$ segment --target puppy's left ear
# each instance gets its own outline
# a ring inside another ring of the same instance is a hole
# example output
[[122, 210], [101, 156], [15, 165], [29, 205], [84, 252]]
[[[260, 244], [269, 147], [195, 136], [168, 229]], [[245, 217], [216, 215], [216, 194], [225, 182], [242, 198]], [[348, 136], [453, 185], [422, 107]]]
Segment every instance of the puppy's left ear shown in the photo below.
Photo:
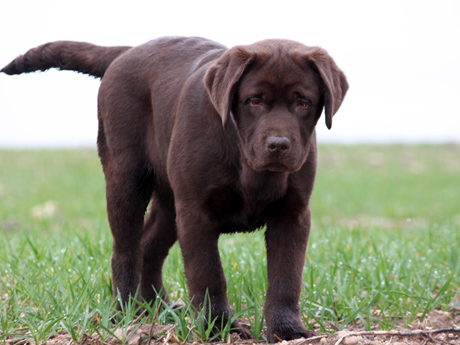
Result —
[[213, 105], [216, 110], [222, 118], [222, 125], [225, 126], [230, 116], [232, 101], [234, 93], [234, 87], [241, 78], [244, 72], [248, 67], [253, 59], [255, 58], [255, 54], [251, 53], [249, 50], [242, 46], [237, 46], [225, 52], [217, 62], [209, 67], [204, 77], [204, 84]]
[[324, 95], [326, 122], [328, 129], [330, 129], [332, 125], [332, 117], [338, 110], [341, 105], [349, 87], [346, 77], [342, 71], [338, 67], [328, 53], [324, 49], [317, 47], [313, 47], [306, 55], [307, 61], [315, 67], [320, 75], [324, 85]]

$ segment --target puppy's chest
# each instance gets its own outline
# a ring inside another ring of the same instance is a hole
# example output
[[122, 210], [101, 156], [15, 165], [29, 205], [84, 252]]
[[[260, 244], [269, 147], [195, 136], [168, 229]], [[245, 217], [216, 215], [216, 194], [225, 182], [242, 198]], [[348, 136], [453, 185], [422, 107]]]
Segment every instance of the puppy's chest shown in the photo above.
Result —
[[266, 211], [271, 202], [266, 200], [259, 200], [246, 196], [240, 192], [231, 189], [219, 188], [208, 194], [206, 202], [204, 206], [205, 210], [210, 216], [214, 220], [219, 223], [221, 233], [244, 232], [253, 231], [266, 224]]

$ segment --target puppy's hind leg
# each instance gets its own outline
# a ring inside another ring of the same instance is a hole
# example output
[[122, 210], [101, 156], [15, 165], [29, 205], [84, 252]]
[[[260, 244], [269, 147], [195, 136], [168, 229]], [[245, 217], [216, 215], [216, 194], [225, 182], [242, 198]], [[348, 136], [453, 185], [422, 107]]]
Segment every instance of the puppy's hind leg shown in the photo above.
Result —
[[[143, 229], [144, 217], [153, 189], [153, 170], [143, 157], [141, 148], [135, 146], [117, 153], [107, 150], [100, 136], [98, 140], [99, 152], [103, 166], [106, 182], [107, 213], [113, 239], [112, 274], [114, 299], [119, 293], [123, 304], [129, 302], [129, 296], [134, 296], [140, 285], [142, 272], [142, 255], [141, 242]], [[122, 308], [118, 303], [117, 308]]]
[[156, 300], [157, 293], [169, 304], [169, 300], [162, 279], [162, 267], [172, 245], [176, 242], [177, 236], [175, 221], [175, 211], [172, 196], [168, 198], [161, 198], [155, 193], [151, 203], [150, 210], [144, 225], [144, 232], [142, 240], [142, 248], [143, 262], [141, 290], [143, 299], [148, 302]]

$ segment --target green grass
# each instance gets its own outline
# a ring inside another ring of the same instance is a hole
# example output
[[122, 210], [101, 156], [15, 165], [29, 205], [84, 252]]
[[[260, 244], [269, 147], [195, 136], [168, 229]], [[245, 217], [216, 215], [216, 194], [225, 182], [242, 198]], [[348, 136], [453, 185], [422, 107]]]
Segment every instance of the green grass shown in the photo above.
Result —
[[[455, 145], [381, 146], [344, 146], [324, 145], [320, 147], [318, 176], [312, 201], [313, 223], [304, 273], [304, 287], [301, 299], [301, 312], [307, 326], [330, 332], [330, 323], [341, 329], [353, 322], [358, 322], [368, 329], [374, 324], [383, 329], [392, 329], [400, 319], [407, 325], [435, 308], [447, 309], [452, 306], [460, 306], [460, 228], [460, 147]], [[112, 312], [110, 269], [111, 239], [105, 213], [104, 182], [96, 151], [87, 150], [0, 150], [0, 342], [15, 337], [44, 341], [62, 331], [68, 332], [77, 343], [86, 335], [100, 334], [103, 341], [113, 334], [116, 327], [123, 330], [121, 340], [125, 342], [133, 332], [130, 327], [139, 304], [135, 303], [117, 318], [119, 324], [113, 324], [110, 319]], [[263, 235], [262, 231], [253, 234], [224, 236], [220, 240], [222, 260], [227, 277], [229, 299], [235, 312], [251, 324], [254, 338], [263, 340], [262, 313], [266, 283], [266, 267]], [[196, 319], [186, 296], [186, 288], [181, 255], [176, 244], [165, 264], [164, 278], [172, 300], [186, 302], [182, 308], [145, 306], [150, 312], [148, 318], [139, 318], [139, 325], [154, 318], [161, 323], [175, 323], [174, 333], [181, 340], [213, 340], [202, 315]], [[229, 327], [221, 325], [225, 337]]]

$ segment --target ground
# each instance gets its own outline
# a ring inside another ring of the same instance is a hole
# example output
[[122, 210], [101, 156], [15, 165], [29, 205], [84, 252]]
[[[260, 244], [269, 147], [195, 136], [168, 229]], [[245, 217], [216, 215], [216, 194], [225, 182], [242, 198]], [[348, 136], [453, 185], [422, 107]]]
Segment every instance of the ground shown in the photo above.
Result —
[[[383, 331], [376, 329], [368, 331], [358, 324], [351, 324], [346, 329], [332, 333], [322, 333], [317, 331], [318, 336], [310, 339], [299, 339], [291, 341], [283, 341], [280, 345], [376, 345], [380, 344], [403, 345], [450, 344], [460, 344], [460, 308], [455, 308], [447, 312], [438, 310], [428, 313], [423, 322], [419, 322], [417, 318], [406, 330], [401, 323], [396, 329], [389, 331]], [[174, 324], [163, 325], [152, 323], [154, 324], [133, 324], [128, 327], [127, 334], [134, 332], [124, 345], [150, 345], [169, 344], [192, 345], [205, 344], [201, 341], [181, 342], [174, 334]], [[83, 336], [78, 345], [120, 345], [121, 341], [113, 336], [103, 342], [97, 334]], [[50, 338], [46, 344], [50, 345], [76, 345], [68, 333], [62, 333]], [[232, 344], [248, 345], [253, 344], [265, 344], [264, 342], [258, 343], [253, 340], [241, 340], [237, 334], [232, 334], [226, 342], [214, 342], [215, 345]], [[24, 342], [23, 338], [6, 339], [5, 345], [23, 344], [28, 345], [36, 345], [31, 339]], [[121, 328], [114, 332], [120, 340], [123, 336]]]

